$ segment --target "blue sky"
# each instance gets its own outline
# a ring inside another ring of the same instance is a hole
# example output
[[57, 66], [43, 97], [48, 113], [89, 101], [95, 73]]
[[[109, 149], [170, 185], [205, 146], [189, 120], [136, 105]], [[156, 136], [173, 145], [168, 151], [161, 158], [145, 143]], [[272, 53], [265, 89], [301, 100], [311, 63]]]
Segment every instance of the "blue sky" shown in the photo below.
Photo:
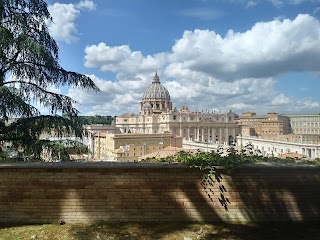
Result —
[[153, 75], [157, 71], [162, 84], [169, 90], [174, 106], [180, 108], [185, 101], [192, 110], [212, 110], [224, 112], [230, 109], [239, 114], [246, 111], [253, 111], [263, 115], [268, 112], [291, 113], [320, 113], [319, 77], [320, 63], [320, 0], [156, 0], [59, 0], [47, 0], [49, 10], [53, 18], [53, 23], [48, 23], [51, 35], [57, 40], [60, 50], [61, 65], [67, 69], [89, 75], [101, 89], [100, 94], [79, 89], [54, 89], [72, 97], [79, 103], [78, 107], [82, 115], [119, 115], [125, 113], [138, 113], [143, 92], [151, 82]]

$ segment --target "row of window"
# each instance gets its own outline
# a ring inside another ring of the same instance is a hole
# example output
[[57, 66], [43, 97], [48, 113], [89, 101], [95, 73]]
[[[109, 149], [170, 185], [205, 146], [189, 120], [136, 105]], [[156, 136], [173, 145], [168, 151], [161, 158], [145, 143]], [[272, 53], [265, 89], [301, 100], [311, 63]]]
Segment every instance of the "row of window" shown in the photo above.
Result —
[[[134, 118], [130, 119], [123, 119], [124, 124], [125, 123], [129, 122], [134, 123], [136, 122], [136, 119]], [[178, 120], [178, 116], [174, 115], [173, 117], [172, 115], [172, 120]], [[210, 118], [208, 119], [213, 120], [219, 121], [219, 118], [219, 117], [214, 118], [216, 119]], [[189, 117], [189, 121], [191, 121], [195, 120], [194, 117]], [[182, 117], [182, 121], [187, 121], [187, 117]], [[148, 122], [153, 118], [149, 117], [145, 120]], [[230, 117], [227, 119], [231, 122], [233, 120], [232, 117]], [[220, 121], [224, 122], [225, 118], [221, 118]], [[117, 122], [120, 123], [121, 121], [121, 119], [117, 119]], [[203, 119], [200, 117], [199, 116], [198, 121], [200, 121]], [[138, 122], [142, 122], [142, 118], [141, 120], [139, 117]], [[162, 119], [165, 120], [166, 120], [164, 116]]]
[[160, 139], [159, 141], [159, 139], [157, 140], [142, 141], [130, 142], [132, 143], [123, 142], [119, 142], [117, 145], [118, 149], [119, 148], [122, 146], [128, 146], [126, 145], [135, 146], [154, 145], [168, 145], [170, 141], [167, 139], [163, 139], [165, 140]]
[[295, 133], [299, 133], [304, 134], [302, 133], [315, 134], [320, 134], [320, 129], [294, 129], [293, 132]]
[[315, 122], [309, 123], [305, 123], [297, 122], [295, 123], [291, 123], [291, 126], [294, 127], [320, 127], [320, 123]]
[[315, 116], [317, 117], [304, 117], [294, 118], [290, 118], [290, 121], [293, 122], [312, 122], [310, 121], [316, 122], [314, 121], [320, 122], [320, 116]]

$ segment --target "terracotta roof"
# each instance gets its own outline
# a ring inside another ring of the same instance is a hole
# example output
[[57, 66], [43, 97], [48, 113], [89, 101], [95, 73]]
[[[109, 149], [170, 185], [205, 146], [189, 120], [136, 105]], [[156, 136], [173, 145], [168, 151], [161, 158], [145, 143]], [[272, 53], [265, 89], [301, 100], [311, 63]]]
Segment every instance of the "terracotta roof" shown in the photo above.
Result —
[[78, 154], [69, 154], [70, 160], [79, 160], [88, 159], [88, 155]]
[[290, 153], [279, 154], [278, 157], [283, 159], [288, 158], [306, 158], [306, 156], [302, 154], [292, 152], [288, 152]]
[[179, 148], [177, 147], [168, 146], [168, 147], [162, 149], [152, 153], [145, 155], [141, 157], [140, 158], [140, 159], [153, 158], [164, 158], [175, 155], [176, 154], [181, 151], [192, 152], [196, 152], [196, 150], [190, 149]]
[[124, 153], [124, 152], [123, 148], [120, 148], [113, 150], [113, 153], [119, 154], [120, 153]]

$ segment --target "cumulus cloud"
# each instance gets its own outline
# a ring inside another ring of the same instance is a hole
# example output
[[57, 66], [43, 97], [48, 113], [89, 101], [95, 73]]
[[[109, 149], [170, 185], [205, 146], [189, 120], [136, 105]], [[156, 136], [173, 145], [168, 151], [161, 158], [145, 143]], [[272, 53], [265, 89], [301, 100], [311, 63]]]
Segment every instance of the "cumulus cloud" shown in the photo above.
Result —
[[246, 4], [246, 7], [252, 7], [264, 2], [266, 2], [266, 1], [272, 4], [274, 7], [279, 8], [284, 6], [285, 5], [297, 5], [308, 2], [313, 3], [319, 3], [320, 1], [318, 0], [228, 0], [232, 3], [237, 3]]
[[289, 97], [286, 96], [282, 93], [280, 94], [273, 99], [271, 103], [273, 105], [285, 105], [293, 102], [292, 101]]
[[50, 13], [52, 18], [52, 23], [51, 21], [47, 21], [48, 28], [51, 36], [57, 40], [63, 41], [67, 43], [71, 43], [77, 40], [77, 36], [78, 32], [76, 24], [76, 19], [79, 17], [81, 10], [91, 10], [95, 9], [95, 5], [93, 1], [89, 0], [83, 0], [76, 4], [69, 4], [55, 3], [52, 5], [48, 5], [48, 9]]
[[[295, 112], [316, 111], [320, 102], [312, 99], [302, 99], [298, 100], [283, 93], [276, 91], [275, 84], [279, 75], [289, 72], [317, 72], [320, 61], [320, 21], [309, 15], [300, 14], [294, 19], [277, 19], [267, 22], [258, 22], [250, 29], [244, 32], [237, 32], [230, 30], [224, 37], [212, 31], [197, 29], [193, 31], [185, 31], [180, 39], [177, 39], [170, 52], [163, 52], [152, 55], [145, 55], [140, 51], [131, 49], [129, 45], [111, 46], [103, 42], [85, 47], [85, 66], [115, 73], [117, 78], [110, 80], [92, 77], [102, 91], [94, 96], [90, 93], [84, 93], [74, 89], [68, 93], [83, 105], [82, 109], [87, 113], [102, 112], [110, 114], [120, 114], [126, 112], [138, 112], [142, 95], [147, 86], [151, 83], [154, 72], [158, 70], [161, 82], [169, 91], [174, 105], [180, 108], [185, 101], [191, 109], [227, 110], [232, 107], [239, 113], [250, 110], [265, 113], [270, 111]], [[85, 109], [86, 105], [91, 105], [90, 109]]]
[[95, 3], [91, 0], [81, 0], [76, 6], [81, 9], [95, 10], [96, 8], [96, 7]]
[[248, 8], [258, 5], [259, 1], [255, 0], [250, 0], [249, 2], [248, 0], [246, 7]]
[[240, 78], [262, 78], [279, 74], [291, 71], [317, 71], [320, 61], [320, 46], [318, 43], [320, 39], [320, 24], [318, 20], [309, 15], [299, 15], [293, 20], [285, 19], [281, 21], [277, 20], [256, 23], [251, 29], [243, 33], [235, 32], [231, 29], [224, 38], [212, 31], [204, 30], [185, 31], [181, 39], [178, 40], [172, 49], [171, 59], [176, 62], [181, 61], [184, 68], [207, 73], [217, 78], [228, 80]]
[[97, 45], [93, 45], [85, 47], [85, 66], [89, 68], [100, 68], [101, 71], [107, 71], [133, 73], [138, 73], [155, 72], [156, 70], [161, 68], [165, 61], [165, 54], [159, 54], [155, 56], [145, 56], [139, 51], [132, 51], [128, 45], [116, 46], [112, 47], [102, 42]]
[[193, 31], [185, 31], [182, 37], [176, 41], [170, 53], [162, 53], [144, 56], [141, 51], [132, 51], [128, 45], [116, 46], [109, 46], [103, 42], [96, 45], [87, 46], [85, 50], [85, 66], [89, 68], [98, 68], [103, 71], [109, 71], [127, 73], [133, 74], [137, 72], [148, 72], [163, 68], [164, 69], [178, 69], [180, 73], [188, 70], [191, 72], [199, 72], [224, 81], [232, 81], [244, 78], [260, 78], [273, 77], [286, 72], [295, 71], [318, 71], [318, 67], [320, 63], [320, 21], [311, 16], [300, 14], [294, 20], [286, 19], [277, 19], [267, 22], [258, 22], [249, 30], [242, 33], [231, 30], [223, 37], [213, 31], [197, 29]]
[[123, 79], [120, 81], [109, 80], [100, 78], [94, 75], [88, 75], [95, 83], [99, 87], [101, 91], [97, 93], [93, 93], [92, 91], [83, 91], [82, 89], [76, 88], [69, 89], [68, 95], [79, 103], [78, 107], [82, 115], [115, 115], [120, 114], [124, 111], [133, 113], [139, 111], [139, 100], [140, 102], [145, 86], [150, 83], [138, 77], [135, 79]]
[[280, 7], [284, 4], [282, 0], [270, 0], [271, 3], [276, 7]]

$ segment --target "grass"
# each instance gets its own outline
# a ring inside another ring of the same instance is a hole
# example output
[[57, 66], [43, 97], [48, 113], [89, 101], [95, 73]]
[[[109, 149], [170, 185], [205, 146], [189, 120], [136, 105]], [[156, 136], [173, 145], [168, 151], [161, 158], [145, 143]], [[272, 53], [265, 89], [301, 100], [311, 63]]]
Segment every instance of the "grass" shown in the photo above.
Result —
[[144, 224], [121, 223], [113, 224], [102, 223], [98, 224], [68, 224], [62, 225], [56, 224], [34, 225], [0, 225], [0, 240], [22, 240], [26, 239], [57, 240], [146, 240], [154, 240], [158, 239], [169, 240], [197, 239], [212, 240], [220, 239], [229, 240], [265, 240], [269, 239], [314, 240], [320, 239], [320, 234], [319, 223], [289, 224], [264, 224], [263, 226], [249, 225], [213, 224], [196, 224], [170, 223]]

